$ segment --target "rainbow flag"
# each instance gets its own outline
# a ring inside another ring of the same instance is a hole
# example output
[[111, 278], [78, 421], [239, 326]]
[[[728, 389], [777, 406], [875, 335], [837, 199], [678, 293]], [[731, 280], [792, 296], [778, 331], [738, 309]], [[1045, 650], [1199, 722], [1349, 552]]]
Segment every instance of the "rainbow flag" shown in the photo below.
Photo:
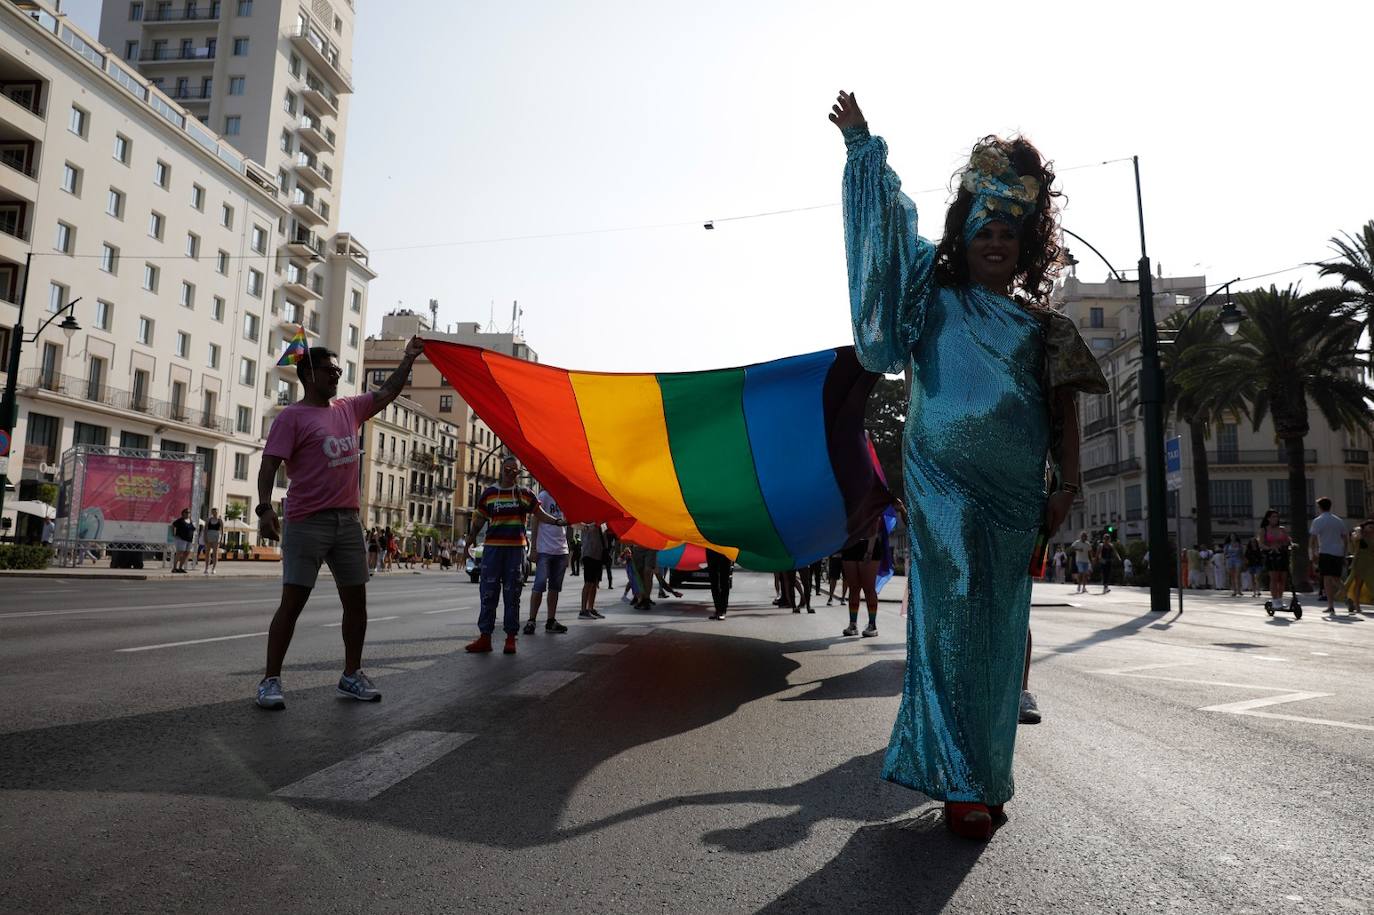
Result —
[[672, 570], [697, 572], [706, 565], [706, 554], [704, 548], [695, 544], [688, 544], [684, 543], [658, 552], [656, 562], [658, 567]]
[[870, 526], [892, 500], [873, 468], [863, 430], [865, 404], [877, 376], [862, 369], [849, 346], [742, 367], [688, 373], [618, 374], [574, 371], [523, 361], [470, 346], [426, 339], [425, 356], [559, 503], [569, 520], [607, 522], [620, 538], [658, 551], [683, 542], [714, 548], [751, 569], [784, 570], [806, 565], [837, 550]]
[[279, 359], [277, 366], [294, 365], [307, 356], [309, 347], [303, 325], [298, 325], [298, 329]]

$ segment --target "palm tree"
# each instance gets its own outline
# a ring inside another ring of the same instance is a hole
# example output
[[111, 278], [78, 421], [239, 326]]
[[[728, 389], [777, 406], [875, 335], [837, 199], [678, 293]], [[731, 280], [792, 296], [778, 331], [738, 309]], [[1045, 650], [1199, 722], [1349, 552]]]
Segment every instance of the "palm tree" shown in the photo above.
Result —
[[[1215, 309], [1206, 308], [1189, 320], [1189, 313], [1185, 308], [1171, 313], [1159, 326], [1170, 341], [1161, 340], [1160, 357], [1166, 384], [1163, 413], [1188, 427], [1193, 458], [1194, 503], [1197, 507], [1197, 542], [1212, 543], [1212, 524], [1209, 463], [1205, 444], [1211, 425], [1249, 414], [1246, 390], [1215, 384], [1202, 373], [1193, 374], [1186, 371], [1213, 358], [1214, 347], [1223, 347], [1229, 338], [1221, 330]], [[1125, 410], [1134, 412], [1138, 404], [1137, 373], [1130, 373], [1123, 383], [1118, 396]]]
[[1341, 285], [1338, 290], [1343, 294], [1344, 304], [1352, 316], [1359, 317], [1369, 329], [1374, 329], [1374, 219], [1364, 224], [1357, 238], [1343, 232], [1343, 237], [1331, 238], [1331, 244], [1341, 259], [1320, 264], [1319, 276], [1339, 278]]
[[1371, 362], [1359, 347], [1362, 322], [1329, 311], [1329, 289], [1304, 295], [1293, 285], [1281, 291], [1273, 286], [1238, 294], [1237, 301], [1248, 317], [1232, 343], [1201, 348], [1196, 361], [1181, 371], [1180, 380], [1187, 386], [1206, 384], [1219, 388], [1241, 391], [1249, 402], [1252, 422], [1256, 430], [1271, 413], [1275, 429], [1286, 453], [1289, 479], [1290, 530], [1295, 544], [1295, 581], [1306, 584], [1308, 531], [1304, 439], [1309, 432], [1309, 402], [1316, 407], [1331, 429], [1372, 431], [1369, 404], [1374, 392], [1364, 378]]

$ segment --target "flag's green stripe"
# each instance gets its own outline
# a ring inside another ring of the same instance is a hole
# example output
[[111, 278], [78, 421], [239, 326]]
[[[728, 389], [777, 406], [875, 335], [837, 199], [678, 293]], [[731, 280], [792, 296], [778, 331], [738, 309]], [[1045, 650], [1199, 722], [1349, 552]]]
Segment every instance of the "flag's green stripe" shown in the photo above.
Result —
[[699, 531], [711, 542], [738, 547], [758, 560], [753, 568], [791, 569], [792, 559], [773, 525], [757, 479], [743, 407], [744, 369], [729, 369], [709, 372], [658, 375], [673, 462], [684, 501]]

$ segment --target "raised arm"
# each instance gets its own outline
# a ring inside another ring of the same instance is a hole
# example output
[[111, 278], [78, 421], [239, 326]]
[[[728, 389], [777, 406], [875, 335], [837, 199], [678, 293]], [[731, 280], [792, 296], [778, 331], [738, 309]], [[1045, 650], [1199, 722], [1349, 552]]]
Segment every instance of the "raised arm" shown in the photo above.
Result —
[[927, 300], [933, 291], [934, 246], [917, 233], [916, 205], [901, 191], [901, 181], [887, 164], [887, 144], [880, 138], [871, 136], [854, 94], [841, 92], [828, 117], [841, 130], [848, 152], [843, 184], [843, 213], [854, 341], [860, 362], [871, 371], [895, 372], [903, 369], [922, 328]]
[[405, 386], [414, 362], [423, 351], [424, 346], [423, 341], [419, 336], [414, 336], [407, 342], [402, 359], [395, 370], [380, 387], [373, 392], [374, 401], [373, 413], [379, 412], [398, 397]]

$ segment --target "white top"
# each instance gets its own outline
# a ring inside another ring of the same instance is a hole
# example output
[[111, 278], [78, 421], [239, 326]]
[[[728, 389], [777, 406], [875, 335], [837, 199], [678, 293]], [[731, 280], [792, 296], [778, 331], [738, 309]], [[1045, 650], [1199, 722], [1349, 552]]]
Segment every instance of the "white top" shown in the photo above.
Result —
[[1310, 533], [1318, 539], [1319, 552], [1323, 554], [1344, 557], [1346, 551], [1344, 538], [1348, 532], [1346, 525], [1341, 519], [1328, 511], [1317, 516], [1311, 523]]
[[[537, 533], [536, 550], [538, 554], [563, 555], [568, 553], [567, 528], [547, 523], [540, 520]], [[546, 489], [538, 494], [538, 502], [546, 512], [562, 520], [562, 511]]]
[[1074, 554], [1076, 561], [1085, 563], [1090, 561], [1092, 546], [1086, 541], [1080, 539], [1074, 541], [1070, 547]]

